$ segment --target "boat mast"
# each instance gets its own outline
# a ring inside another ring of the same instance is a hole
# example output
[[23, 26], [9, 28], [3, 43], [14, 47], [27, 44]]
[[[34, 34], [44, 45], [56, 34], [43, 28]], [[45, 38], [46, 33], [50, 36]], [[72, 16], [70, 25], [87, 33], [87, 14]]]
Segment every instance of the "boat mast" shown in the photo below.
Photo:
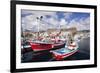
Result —
[[39, 38], [39, 17], [37, 17], [37, 21], [38, 29], [37, 37]]
[[23, 43], [22, 44], [23, 48], [25, 48], [24, 45], [25, 45], [24, 42], [26, 42], [26, 38], [24, 32], [22, 24], [21, 25], [21, 37], [24, 39], [21, 39]]

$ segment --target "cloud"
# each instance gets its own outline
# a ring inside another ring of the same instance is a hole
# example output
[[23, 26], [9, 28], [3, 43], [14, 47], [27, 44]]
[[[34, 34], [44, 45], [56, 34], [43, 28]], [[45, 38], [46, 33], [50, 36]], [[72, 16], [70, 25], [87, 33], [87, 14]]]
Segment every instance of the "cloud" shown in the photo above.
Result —
[[[73, 19], [70, 18], [74, 15], [73, 14], [72, 12], [65, 12], [67, 13], [63, 12], [61, 13], [64, 15], [63, 18], [59, 18], [57, 14], [57, 12], [42, 11], [36, 11], [26, 10], [22, 10], [21, 14], [23, 15], [22, 18], [22, 22], [23, 30], [25, 30], [38, 31], [38, 23], [39, 25], [40, 32], [42, 30], [46, 30], [50, 28], [54, 28], [59, 29], [60, 27], [58, 26], [61, 26], [61, 28], [68, 28], [75, 27], [79, 30], [89, 30], [90, 28], [90, 17], [84, 17], [86, 18], [82, 17], [80, 19], [77, 17]], [[44, 17], [42, 19], [39, 23], [36, 18], [41, 16], [42, 16]], [[71, 20], [68, 20], [69, 19]]]
[[63, 14], [65, 19], [69, 19], [72, 15], [74, 13], [70, 12], [67, 12]]
[[57, 13], [55, 12], [46, 11], [42, 11], [30, 10], [22, 10], [22, 14], [27, 14], [25, 15], [30, 14], [31, 14], [37, 17], [40, 17], [41, 15], [44, 16], [48, 15], [52, 16], [56, 18], [55, 14]]
[[[44, 30], [45, 28], [45, 31], [48, 27], [55, 28], [57, 26], [58, 22], [57, 18], [58, 20], [58, 18], [56, 14], [56, 12], [52, 12], [40, 11], [36, 11], [26, 10], [22, 10], [22, 15], [24, 15], [24, 17], [22, 17], [22, 24], [24, 24], [23, 28], [27, 30], [37, 31], [36, 30], [38, 29], [38, 25], [37, 20], [36, 18], [42, 16], [43, 16], [43, 17], [42, 21], [44, 22], [38, 22], [41, 23], [40, 28], [40, 30]], [[47, 15], [51, 17], [49, 18], [45, 17], [48, 16]], [[29, 14], [31, 15], [28, 15]]]
[[84, 19], [83, 18], [76, 20], [78, 19], [75, 19], [71, 20], [69, 24], [68, 23], [68, 28], [75, 27], [78, 29], [76, 30], [89, 30], [90, 28], [90, 17], [88, 17]]
[[63, 17], [60, 22], [60, 25], [67, 25], [68, 23]]

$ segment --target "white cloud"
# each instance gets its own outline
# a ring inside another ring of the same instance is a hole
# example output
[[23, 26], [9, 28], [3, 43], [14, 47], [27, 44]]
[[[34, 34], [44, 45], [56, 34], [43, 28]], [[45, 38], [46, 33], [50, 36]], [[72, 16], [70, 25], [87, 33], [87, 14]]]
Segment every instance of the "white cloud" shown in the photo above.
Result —
[[60, 23], [60, 28], [67, 28], [68, 22], [63, 18], [62, 18], [59, 23]]
[[64, 17], [65, 19], [69, 19], [72, 15], [74, 13], [70, 12], [66, 12], [65, 14], [64, 12]]
[[60, 22], [60, 25], [64, 25], [68, 24], [68, 23], [63, 17]]
[[90, 18], [89, 17], [85, 19], [82, 18], [77, 21], [78, 20], [74, 19], [71, 21], [70, 22], [68, 25], [68, 28], [72, 27], [76, 27], [78, 31], [79, 30], [89, 30], [90, 28]]
[[56, 18], [58, 16], [54, 16], [56, 15], [56, 12], [45, 11], [41, 11], [29, 10], [22, 10], [22, 14], [31, 14], [37, 17], [48, 15], [49, 15]]
[[[79, 19], [75, 18], [77, 19], [72, 19], [69, 23], [64, 19], [69, 19], [72, 15], [74, 13], [66, 12], [68, 13], [64, 13], [64, 15], [65, 17], [60, 20], [58, 20], [58, 16], [57, 16], [56, 12], [52, 12], [40, 11], [36, 11], [22, 10], [22, 14], [24, 14], [27, 16], [22, 17], [22, 25], [24, 29], [25, 31], [25, 29], [35, 31], [39, 30], [38, 29], [38, 25], [39, 23], [38, 23], [36, 18], [42, 16], [43, 16], [43, 17], [42, 21], [44, 21], [39, 24], [42, 24], [40, 26], [40, 30], [47, 30], [49, 28], [59, 28], [59, 26], [60, 24], [62, 28], [68, 28], [75, 27], [79, 30], [86, 30], [90, 29], [90, 18], [89, 17], [85, 19], [81, 18]], [[50, 17], [51, 18], [47, 18], [46, 15], [49, 15]], [[28, 14], [30, 14], [30, 15], [26, 15]]]
[[[42, 22], [43, 21], [42, 23], [41, 21], [40, 30], [45, 30], [49, 27], [53, 28], [51, 27], [55, 28], [57, 26], [58, 22], [57, 18], [58, 18], [56, 14], [56, 12], [51, 12], [37, 11], [32, 11], [26, 10], [22, 10], [22, 14], [25, 14], [27, 16], [22, 17], [22, 24], [24, 24], [23, 28], [29, 30], [37, 31], [36, 30], [38, 29], [38, 25], [37, 20], [36, 18], [42, 16], [43, 16]], [[48, 18], [47, 20], [46, 15], [48, 15], [52, 18]], [[32, 15], [27, 15], [30, 14]]]

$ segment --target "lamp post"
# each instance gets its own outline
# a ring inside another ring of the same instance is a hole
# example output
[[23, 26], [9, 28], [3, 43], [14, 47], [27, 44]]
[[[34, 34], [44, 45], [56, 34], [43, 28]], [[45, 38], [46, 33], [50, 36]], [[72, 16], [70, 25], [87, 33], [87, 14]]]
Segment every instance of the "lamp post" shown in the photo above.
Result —
[[40, 32], [39, 34], [40, 28], [40, 23], [43, 17], [44, 16], [39, 16], [41, 17], [37, 17], [38, 27], [38, 36], [37, 34], [39, 40], [39, 36]]

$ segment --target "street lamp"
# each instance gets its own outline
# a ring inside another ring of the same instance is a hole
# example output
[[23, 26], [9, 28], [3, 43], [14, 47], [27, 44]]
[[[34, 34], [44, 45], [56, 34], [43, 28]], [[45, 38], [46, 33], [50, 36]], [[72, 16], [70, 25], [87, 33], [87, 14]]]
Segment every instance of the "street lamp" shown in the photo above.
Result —
[[44, 16], [41, 16], [36, 18], [38, 23], [38, 37], [39, 39], [39, 35], [40, 27], [40, 23], [43, 17]]

